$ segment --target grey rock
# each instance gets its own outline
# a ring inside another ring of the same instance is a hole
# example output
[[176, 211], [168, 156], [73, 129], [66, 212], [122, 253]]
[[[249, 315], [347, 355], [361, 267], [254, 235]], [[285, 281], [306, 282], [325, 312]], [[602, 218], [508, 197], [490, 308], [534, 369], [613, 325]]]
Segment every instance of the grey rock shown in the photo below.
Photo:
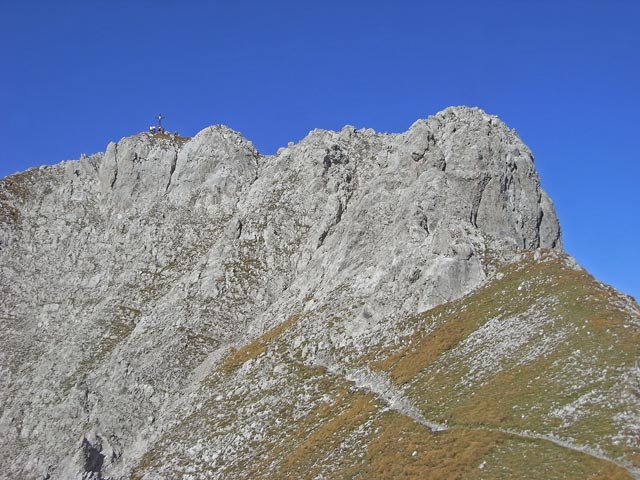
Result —
[[[142, 133], [108, 145], [106, 152], [8, 177], [0, 182], [0, 478], [128, 478], [132, 468], [166, 432], [211, 398], [248, 394], [252, 384], [232, 394], [221, 386], [210, 397], [202, 395], [203, 384], [232, 347], [238, 348], [298, 312], [306, 312], [305, 335], [297, 341], [309, 363], [342, 349], [365, 350], [372, 339], [392, 341], [406, 316], [463, 296], [479, 286], [492, 274], [492, 263], [509, 262], [521, 251], [540, 248], [561, 250], [560, 228], [551, 202], [541, 188], [530, 151], [504, 123], [478, 109], [455, 107], [418, 121], [401, 134], [383, 134], [346, 127], [340, 132], [316, 130], [272, 156], [259, 155], [248, 140], [224, 126], [208, 127], [190, 139]], [[271, 366], [274, 377], [261, 379], [259, 387], [276, 396], [262, 396], [258, 402], [280, 401], [273, 389], [287, 372], [285, 365]], [[220, 459], [243, 447], [220, 444]], [[260, 420], [245, 435], [260, 439]], [[265, 356], [258, 359], [262, 368], [275, 361]], [[335, 328], [325, 327], [331, 318], [340, 320]]]

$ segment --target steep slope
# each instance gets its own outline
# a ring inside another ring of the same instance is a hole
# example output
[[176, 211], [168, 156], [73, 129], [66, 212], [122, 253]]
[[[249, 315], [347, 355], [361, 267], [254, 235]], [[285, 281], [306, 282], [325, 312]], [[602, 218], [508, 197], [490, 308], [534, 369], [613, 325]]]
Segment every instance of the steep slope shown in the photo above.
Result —
[[383, 134], [346, 127], [340, 132], [317, 131], [271, 156], [260, 156], [249, 142], [224, 126], [207, 128], [191, 139], [143, 133], [109, 145], [105, 153], [15, 175], [0, 181], [1, 346], [0, 476], [9, 478], [392, 478], [400, 474], [446, 478], [518, 476], [534, 465], [559, 477], [627, 478], [638, 466], [638, 306], [567, 265], [561, 250], [559, 227], [551, 202], [540, 188], [530, 151], [501, 121], [477, 109], [456, 107], [419, 121], [403, 134]]
[[230, 478], [492, 478], [632, 478], [637, 472], [638, 410], [638, 309], [632, 300], [595, 281], [564, 255], [546, 251], [535, 257], [530, 254], [503, 268], [485, 286], [461, 299], [405, 319], [410, 328], [391, 345], [373, 346], [344, 365], [345, 351], [321, 358], [309, 356], [309, 323], [318, 321], [313, 311], [298, 315], [228, 357], [201, 387], [202, 404], [164, 434], [137, 466], [135, 478], [164, 478], [173, 475]]

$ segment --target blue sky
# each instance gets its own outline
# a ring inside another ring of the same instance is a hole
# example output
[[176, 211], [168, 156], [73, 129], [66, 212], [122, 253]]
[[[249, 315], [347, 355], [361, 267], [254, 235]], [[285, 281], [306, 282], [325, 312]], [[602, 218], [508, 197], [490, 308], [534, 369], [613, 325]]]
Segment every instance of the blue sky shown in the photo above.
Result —
[[160, 111], [168, 128], [190, 136], [210, 124], [224, 123], [241, 132], [263, 153], [272, 153], [289, 141], [298, 141], [314, 128], [338, 129], [347, 124], [391, 132], [405, 131], [413, 122], [451, 105], [478, 106], [501, 117], [533, 149], [543, 185], [554, 201], [561, 221], [566, 250], [598, 278], [640, 299], [638, 236], [640, 196], [640, 1], [399, 1], [184, 1], [21, 1], [0, 0], [0, 140], [2, 145], [0, 176], [41, 164], [49, 164], [105, 149], [108, 142], [146, 129]]

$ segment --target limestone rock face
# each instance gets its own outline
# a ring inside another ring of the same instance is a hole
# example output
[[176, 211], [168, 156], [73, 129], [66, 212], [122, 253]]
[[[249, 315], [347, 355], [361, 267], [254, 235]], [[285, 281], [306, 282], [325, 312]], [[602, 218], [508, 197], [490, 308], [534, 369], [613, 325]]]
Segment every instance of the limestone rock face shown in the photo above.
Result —
[[[341, 376], [375, 346], [394, 345], [413, 328], [406, 319], [447, 302], [455, 301], [487, 284], [501, 266], [520, 259], [524, 251], [562, 252], [559, 224], [550, 199], [542, 190], [530, 150], [500, 120], [477, 109], [456, 106], [414, 124], [404, 133], [388, 135], [345, 126], [340, 132], [316, 130], [272, 156], [261, 156], [243, 136], [223, 126], [208, 127], [190, 139], [145, 132], [108, 145], [106, 152], [14, 175], [0, 182], [0, 478], [131, 478], [252, 478], [217, 467], [207, 473], [179, 471], [167, 439], [180, 430], [200, 411], [237, 397], [256, 398], [252, 408], [274, 408], [286, 394], [302, 413], [306, 398], [322, 397], [321, 384], [309, 383], [307, 394], [278, 383], [293, 372], [288, 364], [266, 356], [264, 343], [251, 343], [290, 324], [303, 325], [288, 344], [300, 365], [328, 368], [328, 375]], [[180, 454], [213, 465], [231, 465], [253, 441], [257, 445], [266, 434], [246, 410], [236, 411], [245, 428], [204, 444], [195, 436]], [[240, 367], [233, 382], [222, 378], [229, 366]], [[262, 356], [251, 355], [246, 345], [254, 345]], [[232, 352], [249, 352], [241, 362]]]

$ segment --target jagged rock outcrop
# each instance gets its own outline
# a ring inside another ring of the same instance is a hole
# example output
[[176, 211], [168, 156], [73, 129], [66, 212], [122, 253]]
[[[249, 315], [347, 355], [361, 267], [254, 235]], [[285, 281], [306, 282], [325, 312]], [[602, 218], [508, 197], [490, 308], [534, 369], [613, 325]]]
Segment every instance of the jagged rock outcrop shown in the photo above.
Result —
[[[224, 126], [209, 127], [190, 139], [146, 132], [108, 145], [106, 152], [8, 177], [0, 182], [0, 286], [3, 295], [0, 307], [0, 476], [13, 478], [258, 478], [258, 471], [237, 469], [239, 460], [250, 463], [266, 453], [268, 431], [290, 441], [294, 434], [277, 426], [278, 411], [292, 425], [311, 420], [312, 408], [339, 391], [337, 398], [387, 403], [423, 426], [431, 421], [386, 379], [385, 370], [363, 383], [353, 380], [371, 374], [374, 351], [382, 358], [409, 337], [433, 330], [439, 321], [421, 325], [408, 320], [434, 307], [455, 301], [495, 280], [497, 272], [532, 250], [548, 258], [563, 259], [558, 221], [549, 198], [540, 187], [531, 152], [501, 121], [477, 109], [458, 107], [414, 123], [405, 134], [383, 134], [347, 127], [338, 132], [316, 130], [272, 156], [261, 156], [247, 140]], [[279, 470], [269, 463], [261, 474], [295, 478], [295, 468]], [[498, 371], [471, 365], [472, 372]], [[634, 462], [625, 449], [620, 462]], [[623, 364], [619, 374], [634, 375]], [[385, 395], [371, 385], [384, 385]], [[630, 318], [638, 318], [629, 302]], [[466, 354], [475, 348], [470, 338]]]

